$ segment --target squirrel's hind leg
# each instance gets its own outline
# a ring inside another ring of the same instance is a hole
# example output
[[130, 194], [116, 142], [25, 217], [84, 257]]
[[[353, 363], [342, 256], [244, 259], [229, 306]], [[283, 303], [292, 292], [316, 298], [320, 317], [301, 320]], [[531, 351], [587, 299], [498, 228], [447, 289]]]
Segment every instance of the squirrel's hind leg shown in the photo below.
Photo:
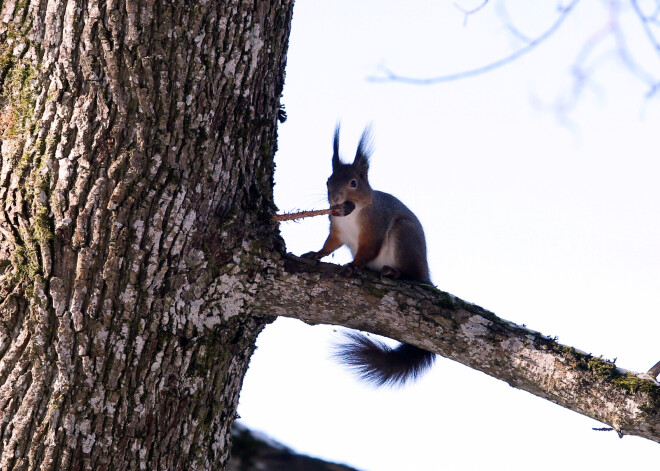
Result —
[[399, 218], [393, 224], [388, 237], [391, 237], [395, 246], [395, 261], [393, 268], [400, 272], [400, 277], [406, 279], [424, 282], [430, 282], [430, 278], [427, 258], [425, 238], [421, 224], [416, 219], [406, 218]]

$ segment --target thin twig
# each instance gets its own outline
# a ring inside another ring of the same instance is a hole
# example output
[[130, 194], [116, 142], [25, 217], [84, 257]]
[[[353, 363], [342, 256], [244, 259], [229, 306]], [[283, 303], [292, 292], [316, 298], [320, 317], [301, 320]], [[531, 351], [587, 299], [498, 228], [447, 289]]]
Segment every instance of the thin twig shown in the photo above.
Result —
[[540, 36], [530, 41], [527, 45], [510, 55], [494, 62], [474, 69], [452, 74], [442, 76], [427, 78], [420, 78], [401, 76], [396, 74], [387, 68], [381, 67], [384, 77], [373, 76], [368, 78], [369, 81], [376, 82], [399, 82], [418, 85], [427, 85], [458, 80], [486, 73], [515, 61], [535, 48], [555, 33], [580, 0], [573, 0], [569, 5], [562, 9], [559, 16], [553, 25]]
[[657, 23], [657, 16], [660, 11], [660, 6], [658, 6], [658, 10], [651, 16], [646, 16], [639, 5], [637, 0], [632, 0], [631, 4], [632, 4], [634, 10], [641, 23], [645, 33], [650, 42], [654, 48], [657, 54], [660, 55], [660, 41], [655, 36], [650, 26], [651, 23]]
[[514, 23], [506, 7], [506, 2], [498, 2], [497, 5], [497, 11], [504, 25], [515, 38], [522, 42], [527, 44], [531, 42], [532, 38], [522, 33], [519, 29], [514, 26]]
[[455, 2], [454, 6], [465, 15], [464, 20], [464, 27], [467, 23], [467, 20], [469, 16], [476, 13], [486, 6], [486, 4], [490, 1], [488, 0], [483, 0], [482, 4], [471, 10], [469, 10], [465, 9]]
[[284, 221], [296, 220], [304, 218], [330, 214], [332, 211], [332, 209], [325, 209], [323, 210], [301, 211], [300, 212], [279, 214], [273, 216], [273, 221], [278, 223]]
[[[651, 24], [658, 25], [658, 21], [657, 17], [660, 12], [660, 3], [656, 7], [656, 11], [650, 16], [645, 15], [638, 3], [637, 0], [632, 0], [631, 3], [635, 12], [641, 23], [645, 33], [656, 53], [660, 56], [660, 42], [651, 29]], [[650, 89], [647, 93], [647, 97], [651, 97], [656, 94], [660, 86], [660, 81], [654, 79], [650, 84]]]

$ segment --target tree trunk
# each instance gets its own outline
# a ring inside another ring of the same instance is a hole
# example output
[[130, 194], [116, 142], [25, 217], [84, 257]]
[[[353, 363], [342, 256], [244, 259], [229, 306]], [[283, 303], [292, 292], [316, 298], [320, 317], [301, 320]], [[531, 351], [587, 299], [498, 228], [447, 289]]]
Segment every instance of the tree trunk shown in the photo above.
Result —
[[255, 291], [265, 259], [284, 249], [271, 224], [273, 159], [279, 104], [293, 1], [129, 2], [0, 0], [1, 243], [0, 404], [0, 469], [222, 469], [228, 457], [230, 433], [242, 381], [257, 334], [269, 319], [245, 316], [243, 292]]

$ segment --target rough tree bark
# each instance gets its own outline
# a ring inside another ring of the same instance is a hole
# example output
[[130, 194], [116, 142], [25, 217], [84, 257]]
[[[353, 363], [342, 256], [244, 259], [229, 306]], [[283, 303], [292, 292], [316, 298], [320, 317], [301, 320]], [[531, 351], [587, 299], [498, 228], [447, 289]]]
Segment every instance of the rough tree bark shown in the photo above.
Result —
[[378, 280], [368, 273], [346, 280], [329, 264], [314, 265], [287, 255], [270, 218], [273, 213], [272, 181], [277, 119], [293, 0], [160, 2], [0, 0], [0, 203], [0, 469], [222, 469], [229, 454], [229, 430], [234, 419], [238, 395], [257, 333], [275, 315], [295, 316], [309, 322], [334, 323], [379, 333], [441, 353], [531, 392], [608, 423], [618, 430], [660, 441], [659, 389], [654, 380], [620, 372], [610, 363], [570, 349], [427, 286]]
[[283, 249], [270, 221], [273, 210], [272, 182], [277, 120], [293, 1], [165, 1], [0, 0], [1, 200], [0, 281], [0, 469], [221, 469], [228, 458], [230, 433], [242, 381], [257, 334], [268, 319], [245, 316], [239, 292], [253, 290], [259, 280], [260, 261]]

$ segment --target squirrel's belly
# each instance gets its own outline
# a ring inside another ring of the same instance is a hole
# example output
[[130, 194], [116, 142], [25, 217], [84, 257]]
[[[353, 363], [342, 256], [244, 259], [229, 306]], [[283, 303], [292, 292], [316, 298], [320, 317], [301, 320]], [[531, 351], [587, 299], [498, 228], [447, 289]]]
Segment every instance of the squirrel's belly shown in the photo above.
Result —
[[[353, 256], [357, 253], [359, 242], [359, 227], [357, 223], [357, 210], [349, 215], [342, 217], [332, 217], [332, 223], [338, 231], [338, 235], [341, 242], [349, 248]], [[397, 269], [396, 255], [396, 250], [394, 242], [390, 237], [386, 237], [376, 258], [367, 264], [367, 268], [378, 271], [384, 266], [389, 266]]]
[[397, 265], [395, 255], [395, 249], [394, 244], [391, 238], [387, 237], [383, 243], [381, 247], [380, 251], [377, 257], [366, 265], [371, 269], [376, 271], [380, 271], [383, 266], [388, 266], [393, 268], [397, 268]]
[[354, 257], [357, 252], [359, 237], [359, 228], [357, 222], [357, 211], [354, 211], [347, 216], [339, 217], [332, 217], [332, 223], [338, 230], [339, 239], [343, 244], [348, 246]]

